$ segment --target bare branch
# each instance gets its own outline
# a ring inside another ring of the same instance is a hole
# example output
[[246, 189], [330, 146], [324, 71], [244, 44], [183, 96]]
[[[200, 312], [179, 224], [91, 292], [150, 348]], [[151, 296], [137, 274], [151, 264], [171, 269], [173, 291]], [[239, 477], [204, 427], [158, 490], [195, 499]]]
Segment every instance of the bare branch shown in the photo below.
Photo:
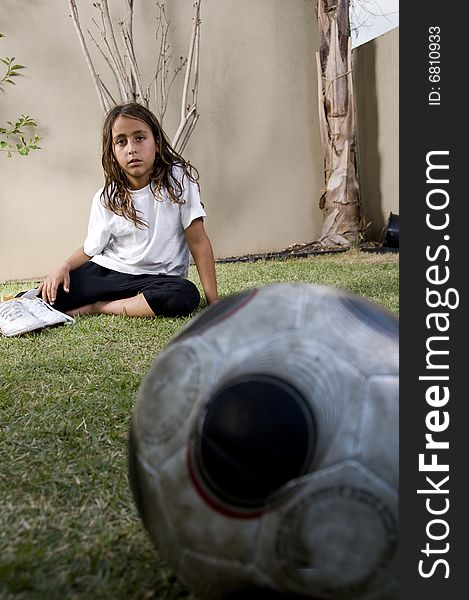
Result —
[[[119, 90], [121, 90], [122, 82], [119, 78], [119, 76], [116, 70], [115, 66], [111, 61], [108, 56], [101, 47], [89, 29], [88, 33], [91, 39], [100, 53], [102, 55], [115, 79]], [[94, 18], [93, 21], [101, 35], [103, 35], [103, 33], [99, 28]], [[98, 76], [101, 85], [104, 85], [101, 78]], [[106, 87], [106, 92], [110, 95], [108, 90]], [[115, 101], [112, 102], [115, 104]], [[122, 98], [122, 92], [121, 95]]]
[[159, 49], [156, 68], [155, 75], [152, 81], [149, 85], [154, 84], [155, 101], [157, 108], [158, 117], [162, 125], [164, 116], [166, 112], [171, 84], [167, 86], [167, 81], [169, 66], [174, 53], [169, 51], [169, 45], [167, 41], [169, 26], [169, 22], [166, 17], [165, 8], [163, 3], [157, 1], [156, 4], [158, 12], [156, 19], [157, 23], [156, 40], [160, 39]]
[[[174, 70], [173, 75], [168, 84], [166, 81], [168, 75], [167, 71], [164, 77], [165, 82], [164, 85], [164, 89], [162, 86], [162, 101], [163, 99], [162, 108], [163, 108], [162, 113], [162, 117], [166, 113], [167, 105], [169, 99], [170, 93], [172, 86], [178, 75], [182, 70], [187, 63], [187, 59], [183, 59], [181, 56], [181, 63]], [[169, 55], [168, 62], [172, 58], [173, 52]]]
[[108, 109], [106, 101], [102, 92], [101, 84], [98, 76], [94, 68], [83, 34], [80, 24], [78, 11], [75, 0], [69, 0], [69, 4], [71, 11], [71, 16], [73, 23], [78, 35], [84, 57], [90, 71], [100, 104], [103, 111], [107, 111]]
[[188, 141], [194, 130], [200, 115], [197, 113], [198, 114], [194, 114], [194, 118], [193, 118], [191, 123], [190, 124], [187, 128], [186, 132], [182, 138], [182, 142], [180, 142], [178, 150], [181, 154], [183, 152], [186, 146]]
[[160, 70], [160, 96], [161, 106], [160, 111], [161, 119], [163, 118], [166, 112], [168, 93], [166, 86], [166, 82], [168, 71], [168, 63], [170, 62], [172, 55], [168, 56], [167, 35], [168, 34], [169, 22], [167, 21], [164, 9], [164, 5], [162, 6], [158, 3], [160, 8], [161, 24], [161, 39], [160, 52], [158, 62], [158, 67]]
[[130, 42], [133, 48], [133, 10], [134, 0], [127, 0], [127, 8], [128, 6], [127, 15], [127, 28], [129, 35]]
[[[136, 64], [136, 59], [133, 48], [133, 8], [134, 0], [127, 0], [127, 10], [126, 31], [129, 41], [130, 49], [131, 47], [130, 53], [131, 55]], [[131, 72], [131, 87], [134, 99], [136, 97], [137, 86], [133, 75]], [[123, 32], [121, 23], [121, 33]], [[147, 105], [147, 102], [144, 103]], [[138, 66], [137, 69], [138, 72]]]
[[107, 87], [101, 79], [99, 75], [98, 74], [99, 81], [103, 91], [105, 93], [108, 100], [107, 104], [108, 106], [107, 111], [118, 103], [116, 101]]
[[102, 12], [104, 23], [106, 27], [106, 32], [109, 32], [110, 42], [110, 48], [113, 53], [120, 72], [125, 75], [125, 67], [121, 57], [120, 51], [115, 38], [114, 31], [109, 11], [108, 0], [102, 0], [102, 4], [100, 3], [97, 4]]
[[148, 100], [142, 89], [141, 80], [136, 59], [132, 48], [131, 35], [123, 21], [121, 24], [121, 32], [125, 48], [126, 48], [127, 54], [129, 60], [131, 72], [133, 77], [133, 82], [135, 86], [134, 96], [133, 100], [138, 102], [138, 96], [144, 104], [148, 107]]
[[[199, 78], [200, 21], [200, 10], [201, 0], [193, 0], [193, 21], [187, 58], [181, 57], [178, 65], [172, 70], [171, 65], [174, 53], [169, 46], [169, 21], [166, 16], [165, 3], [159, 0], [154, 0], [157, 8], [156, 27], [156, 38], [158, 46], [155, 74], [148, 86], [143, 86], [139, 65], [135, 51], [132, 32], [134, 13], [134, 0], [124, 0], [126, 11], [125, 18], [113, 25], [111, 17], [109, 0], [99, 0], [92, 4], [100, 13], [100, 21], [92, 20], [101, 38], [94, 36], [88, 29], [88, 34], [97, 51], [101, 55], [115, 80], [121, 102], [139, 102], [148, 107], [152, 98], [152, 86], [157, 110], [155, 111], [161, 123], [166, 112], [173, 83], [181, 71], [185, 70], [180, 109], [180, 121], [172, 143], [175, 148], [184, 148], [199, 118], [197, 107]], [[90, 70], [102, 109], [106, 111], [116, 103], [114, 95], [96, 71], [79, 23], [76, 0], [69, 0], [73, 19], [87, 64]], [[116, 25], [119, 28], [122, 40], [116, 41]]]
[[[192, 90], [193, 96], [193, 105], [197, 104], [198, 95], [199, 73], [199, 62], [200, 40], [200, 18], [196, 33], [195, 53], [194, 66], [195, 66], [194, 71], [194, 86]], [[200, 1], [199, 3], [199, 15], [200, 13]]]
[[191, 73], [193, 65], [194, 50], [196, 43], [199, 24], [200, 0], [195, 0], [194, 4], [195, 10], [195, 14], [193, 18], [193, 26], [190, 45], [186, 67], [185, 80], [184, 79], [183, 94], [181, 104], [181, 120], [184, 120], [187, 110], [187, 97], [190, 83]]
[[[194, 55], [198, 60], [198, 51], [196, 51], [198, 37], [200, 26], [200, 8], [201, 0], [195, 0], [193, 5], [194, 9], [193, 25], [188, 56], [187, 60], [185, 77], [181, 102], [180, 123], [172, 142], [173, 147], [177, 148], [184, 130], [187, 126], [191, 114], [196, 113], [197, 107], [193, 101], [192, 106], [188, 106], [187, 102], [187, 98], [190, 84], [192, 69], [194, 69], [196, 83], [198, 82], [198, 71], [199, 65], [194, 63]], [[193, 98], [196, 97], [196, 85], [194, 83], [193, 94]]]
[[105, 39], [107, 43], [107, 34], [109, 33], [110, 54], [116, 65], [117, 71], [123, 82], [123, 91], [125, 96], [124, 100], [129, 102], [133, 100], [131, 90], [130, 80], [126, 73], [124, 62], [123, 62], [120, 51], [115, 38], [113, 25], [110, 16], [108, 4], [108, 0], [102, 0], [102, 3], [96, 3], [102, 12], [104, 22], [106, 27], [105, 34], [106, 32]]

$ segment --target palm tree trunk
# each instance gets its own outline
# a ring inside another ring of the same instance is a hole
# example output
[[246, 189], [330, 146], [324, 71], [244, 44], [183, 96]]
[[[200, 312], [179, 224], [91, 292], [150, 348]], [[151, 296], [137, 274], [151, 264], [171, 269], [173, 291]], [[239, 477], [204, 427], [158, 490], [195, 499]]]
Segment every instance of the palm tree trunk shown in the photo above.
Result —
[[361, 214], [357, 159], [355, 103], [353, 89], [350, 27], [349, 20], [349, 0], [318, 0], [318, 20], [320, 39], [320, 48], [317, 54], [319, 120], [324, 158], [324, 170], [325, 188], [319, 202], [324, 218], [320, 241], [323, 246], [349, 246], [358, 241], [364, 228]]

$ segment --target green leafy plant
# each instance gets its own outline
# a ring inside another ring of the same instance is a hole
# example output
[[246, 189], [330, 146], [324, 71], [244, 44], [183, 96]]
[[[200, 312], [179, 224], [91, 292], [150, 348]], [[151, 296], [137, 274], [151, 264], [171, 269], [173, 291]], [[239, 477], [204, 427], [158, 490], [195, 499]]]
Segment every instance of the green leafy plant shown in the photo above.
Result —
[[[32, 129], [38, 126], [34, 119], [27, 115], [22, 114], [15, 122], [7, 121], [5, 126], [0, 126], [0, 151], [7, 153], [8, 158], [11, 158], [14, 152], [24, 156], [28, 155], [31, 150], [39, 149], [40, 138], [37, 134], [31, 135], [26, 133], [25, 128]], [[15, 57], [0, 58], [0, 62], [5, 66], [5, 71], [0, 77], [0, 91], [7, 84], [15, 84], [14, 78], [21, 75], [20, 71], [26, 67], [15, 62]], [[0, 38], [5, 36], [0, 33]]]

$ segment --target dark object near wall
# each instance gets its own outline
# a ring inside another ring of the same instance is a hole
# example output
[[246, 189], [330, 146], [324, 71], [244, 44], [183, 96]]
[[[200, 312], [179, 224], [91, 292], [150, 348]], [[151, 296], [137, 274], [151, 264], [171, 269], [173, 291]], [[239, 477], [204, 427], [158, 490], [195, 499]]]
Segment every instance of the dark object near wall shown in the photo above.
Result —
[[383, 228], [381, 236], [382, 244], [384, 247], [393, 248], [399, 248], [399, 215], [395, 214], [391, 212], [389, 216], [388, 220], [386, 224]]

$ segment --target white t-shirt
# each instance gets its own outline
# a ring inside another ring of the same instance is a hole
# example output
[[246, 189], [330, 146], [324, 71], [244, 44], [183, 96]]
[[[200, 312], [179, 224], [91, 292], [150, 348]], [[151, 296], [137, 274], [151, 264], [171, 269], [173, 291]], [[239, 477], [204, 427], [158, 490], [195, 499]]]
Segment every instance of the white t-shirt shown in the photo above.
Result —
[[[137, 228], [131, 221], [113, 213], [103, 206], [101, 199], [102, 187], [95, 195], [92, 201], [87, 235], [84, 245], [84, 252], [92, 257], [92, 261], [102, 266], [119, 272], [131, 274], [163, 274], [187, 277], [190, 257], [189, 250], [184, 231], [196, 218], [207, 216], [201, 204], [198, 186], [184, 176], [182, 180], [184, 205], [171, 202], [165, 190], [160, 200], [155, 198], [149, 186], [132, 192], [132, 202], [149, 227]], [[182, 169], [176, 167], [175, 174], [181, 182]]]

